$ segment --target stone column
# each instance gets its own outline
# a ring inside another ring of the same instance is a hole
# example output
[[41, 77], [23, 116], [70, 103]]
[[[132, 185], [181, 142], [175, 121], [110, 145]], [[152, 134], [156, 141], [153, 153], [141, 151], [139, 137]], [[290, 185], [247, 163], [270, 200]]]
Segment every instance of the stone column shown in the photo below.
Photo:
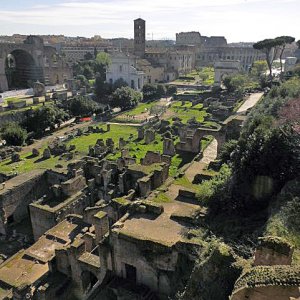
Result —
[[0, 58], [0, 91], [4, 91], [3, 92], [8, 90], [8, 84], [5, 72], [5, 62], [6, 58]]
[[97, 244], [101, 241], [104, 236], [109, 230], [109, 222], [107, 213], [102, 211], [99, 211], [98, 213], [94, 215], [94, 225], [95, 229], [96, 241]]

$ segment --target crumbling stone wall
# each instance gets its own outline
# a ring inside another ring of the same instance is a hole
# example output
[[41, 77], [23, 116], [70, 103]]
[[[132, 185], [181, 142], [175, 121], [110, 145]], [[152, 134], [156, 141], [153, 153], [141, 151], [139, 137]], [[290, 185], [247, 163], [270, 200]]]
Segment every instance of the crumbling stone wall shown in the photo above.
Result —
[[7, 228], [9, 222], [19, 222], [28, 216], [28, 205], [39, 198], [44, 194], [45, 194], [48, 188], [47, 181], [47, 177], [45, 171], [36, 170], [36, 171], [27, 174], [23, 174], [19, 176], [13, 178], [6, 182], [5, 187], [0, 193], [0, 233], [6, 234]]
[[287, 242], [281, 238], [268, 236], [259, 239], [259, 244], [257, 248], [255, 253], [254, 264], [255, 266], [262, 265], [270, 265], [268, 266], [277, 265], [291, 265], [292, 261], [292, 258], [294, 250], [292, 246]]
[[297, 286], [262, 286], [260, 287], [248, 288], [240, 290], [231, 297], [231, 300], [271, 300], [269, 299], [276, 300], [282, 300], [299, 299], [300, 295], [299, 287]]
[[172, 292], [171, 280], [169, 276], [172, 276], [172, 272], [175, 272], [178, 255], [176, 251], [162, 245], [149, 241], [137, 240], [131, 237], [113, 233], [110, 236], [110, 245], [112, 248], [112, 257], [114, 258], [112, 262], [112, 271], [118, 276], [122, 278], [126, 278], [126, 264], [136, 268], [136, 283], [146, 285], [152, 290], [158, 293], [164, 298]]

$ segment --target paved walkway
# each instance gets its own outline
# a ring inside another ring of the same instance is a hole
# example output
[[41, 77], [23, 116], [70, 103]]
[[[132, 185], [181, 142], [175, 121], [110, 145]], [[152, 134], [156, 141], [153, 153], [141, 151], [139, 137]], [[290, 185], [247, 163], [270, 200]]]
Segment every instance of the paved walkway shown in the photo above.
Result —
[[203, 152], [203, 158], [199, 161], [194, 161], [191, 165], [186, 171], [185, 174], [187, 178], [190, 182], [193, 182], [196, 175], [200, 173], [205, 167], [207, 167], [210, 162], [215, 160], [217, 157], [217, 141], [214, 139]]
[[256, 104], [261, 98], [263, 94], [264, 93], [253, 93], [255, 94], [251, 94], [249, 98], [244, 102], [242, 106], [238, 109], [237, 113], [242, 113], [246, 111], [250, 108], [251, 108], [256, 105]]

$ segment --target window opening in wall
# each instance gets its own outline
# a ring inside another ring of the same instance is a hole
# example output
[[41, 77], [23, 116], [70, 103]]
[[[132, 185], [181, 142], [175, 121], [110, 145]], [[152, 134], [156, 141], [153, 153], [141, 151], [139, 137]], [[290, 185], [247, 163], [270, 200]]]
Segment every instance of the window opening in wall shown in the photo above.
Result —
[[128, 280], [132, 282], [136, 283], [136, 268], [134, 266], [127, 264], [125, 264], [126, 278]]

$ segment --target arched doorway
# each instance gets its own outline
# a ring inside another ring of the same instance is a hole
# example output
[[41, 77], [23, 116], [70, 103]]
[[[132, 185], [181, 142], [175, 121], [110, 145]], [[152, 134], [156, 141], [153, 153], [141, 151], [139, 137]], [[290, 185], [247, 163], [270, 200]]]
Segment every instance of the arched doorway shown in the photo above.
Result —
[[5, 71], [7, 79], [9, 89], [14, 89], [27, 88], [31, 87], [32, 83], [40, 79], [40, 68], [37, 67], [33, 58], [29, 53], [23, 50], [18, 49], [13, 51], [7, 56], [5, 64]]

